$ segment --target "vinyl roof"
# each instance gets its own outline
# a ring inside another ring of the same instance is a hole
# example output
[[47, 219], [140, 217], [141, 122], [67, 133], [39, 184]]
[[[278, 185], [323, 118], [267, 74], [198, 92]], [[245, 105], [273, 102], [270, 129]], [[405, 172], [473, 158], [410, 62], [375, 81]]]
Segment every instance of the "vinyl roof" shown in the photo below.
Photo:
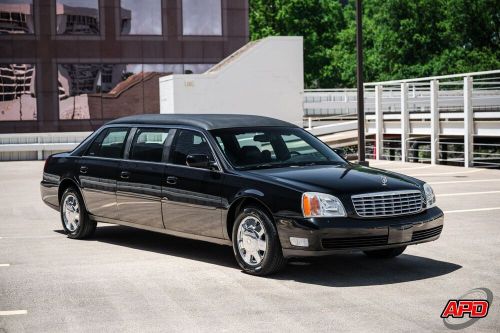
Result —
[[121, 118], [108, 122], [108, 124], [155, 125], [187, 125], [207, 130], [229, 128], [256, 127], [298, 127], [288, 122], [268, 117], [251, 115], [227, 114], [142, 114], [144, 115], [129, 116]]

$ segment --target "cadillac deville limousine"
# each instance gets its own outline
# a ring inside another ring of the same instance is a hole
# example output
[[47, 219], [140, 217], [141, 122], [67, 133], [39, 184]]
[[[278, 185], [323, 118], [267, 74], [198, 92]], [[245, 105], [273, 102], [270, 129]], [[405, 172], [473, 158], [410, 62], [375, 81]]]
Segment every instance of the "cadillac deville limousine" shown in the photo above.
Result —
[[46, 160], [41, 185], [42, 200], [49, 206], [59, 211], [64, 230], [70, 238], [88, 238], [95, 232], [97, 222], [112, 223], [232, 246], [237, 262], [245, 272], [258, 275], [271, 274], [283, 268], [288, 258], [331, 254], [344, 251], [361, 251], [373, 258], [390, 258], [398, 256], [410, 245], [436, 240], [443, 229], [443, 212], [436, 206], [433, 190], [425, 182], [404, 175], [350, 163], [324, 143], [303, 129], [289, 123], [266, 117], [242, 115], [171, 115], [158, 114], [126, 117], [108, 123], [92, 134], [71, 152], [52, 155]]

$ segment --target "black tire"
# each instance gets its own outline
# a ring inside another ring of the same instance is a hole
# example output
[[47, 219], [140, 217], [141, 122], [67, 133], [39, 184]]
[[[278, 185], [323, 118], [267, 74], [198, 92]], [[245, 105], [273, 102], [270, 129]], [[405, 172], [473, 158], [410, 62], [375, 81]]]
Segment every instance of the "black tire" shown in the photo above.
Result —
[[[257, 206], [251, 205], [243, 208], [236, 218], [233, 226], [232, 235], [233, 249], [236, 260], [245, 273], [261, 276], [273, 274], [281, 270], [285, 267], [287, 262], [283, 256], [281, 246], [276, 228], [271, 219], [264, 210]], [[248, 264], [243, 258], [239, 250], [237, 237], [239, 226], [246, 217], [253, 217], [257, 218], [264, 228], [265, 233], [266, 249], [261, 262], [255, 265]]]
[[387, 259], [396, 257], [400, 255], [405, 251], [406, 247], [407, 246], [400, 246], [402, 247], [397, 247], [385, 249], [378, 250], [364, 251], [365, 254], [369, 257], [374, 258], [378, 258]]
[[[72, 187], [68, 187], [64, 192], [61, 198], [60, 205], [60, 213], [62, 225], [65, 232], [69, 238], [76, 239], [84, 239], [90, 237], [95, 231], [97, 223], [90, 220], [85, 206], [84, 201], [79, 191]], [[65, 217], [64, 213], [65, 207], [64, 203], [69, 196], [75, 199], [78, 204], [78, 210], [76, 213], [79, 219], [79, 223], [77, 227], [72, 230], [68, 228], [65, 222]]]

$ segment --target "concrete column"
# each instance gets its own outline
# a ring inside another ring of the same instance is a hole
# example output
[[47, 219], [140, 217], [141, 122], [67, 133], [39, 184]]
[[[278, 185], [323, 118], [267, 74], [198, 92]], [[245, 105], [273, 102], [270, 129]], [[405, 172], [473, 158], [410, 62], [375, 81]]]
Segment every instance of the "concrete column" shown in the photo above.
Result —
[[401, 162], [407, 162], [407, 144], [410, 132], [409, 110], [408, 109], [408, 83], [402, 83], [401, 86]]
[[473, 145], [474, 131], [474, 118], [472, 104], [472, 99], [473, 81], [472, 77], [464, 77], [463, 96], [464, 94], [464, 160], [464, 167], [473, 167], [473, 155], [474, 149]]
[[439, 80], [431, 80], [430, 83], [430, 106], [431, 128], [430, 138], [431, 142], [431, 164], [437, 164], [438, 160], [439, 136], [440, 131], [438, 102], [439, 84]]
[[376, 153], [375, 159], [380, 160], [382, 156], [383, 146], [383, 119], [382, 100], [382, 96], [383, 86], [379, 85], [375, 85], [375, 106], [376, 128], [376, 137], [375, 141]]

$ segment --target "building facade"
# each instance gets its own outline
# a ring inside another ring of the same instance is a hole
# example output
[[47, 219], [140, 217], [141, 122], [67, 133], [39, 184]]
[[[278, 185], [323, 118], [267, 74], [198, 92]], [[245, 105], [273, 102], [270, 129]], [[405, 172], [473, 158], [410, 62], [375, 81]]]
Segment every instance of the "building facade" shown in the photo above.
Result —
[[248, 42], [248, 0], [4, 0], [0, 0], [0, 133], [52, 132], [63, 131], [87, 131], [95, 129], [108, 120], [127, 115], [159, 112], [159, 77], [172, 73], [202, 73]]

